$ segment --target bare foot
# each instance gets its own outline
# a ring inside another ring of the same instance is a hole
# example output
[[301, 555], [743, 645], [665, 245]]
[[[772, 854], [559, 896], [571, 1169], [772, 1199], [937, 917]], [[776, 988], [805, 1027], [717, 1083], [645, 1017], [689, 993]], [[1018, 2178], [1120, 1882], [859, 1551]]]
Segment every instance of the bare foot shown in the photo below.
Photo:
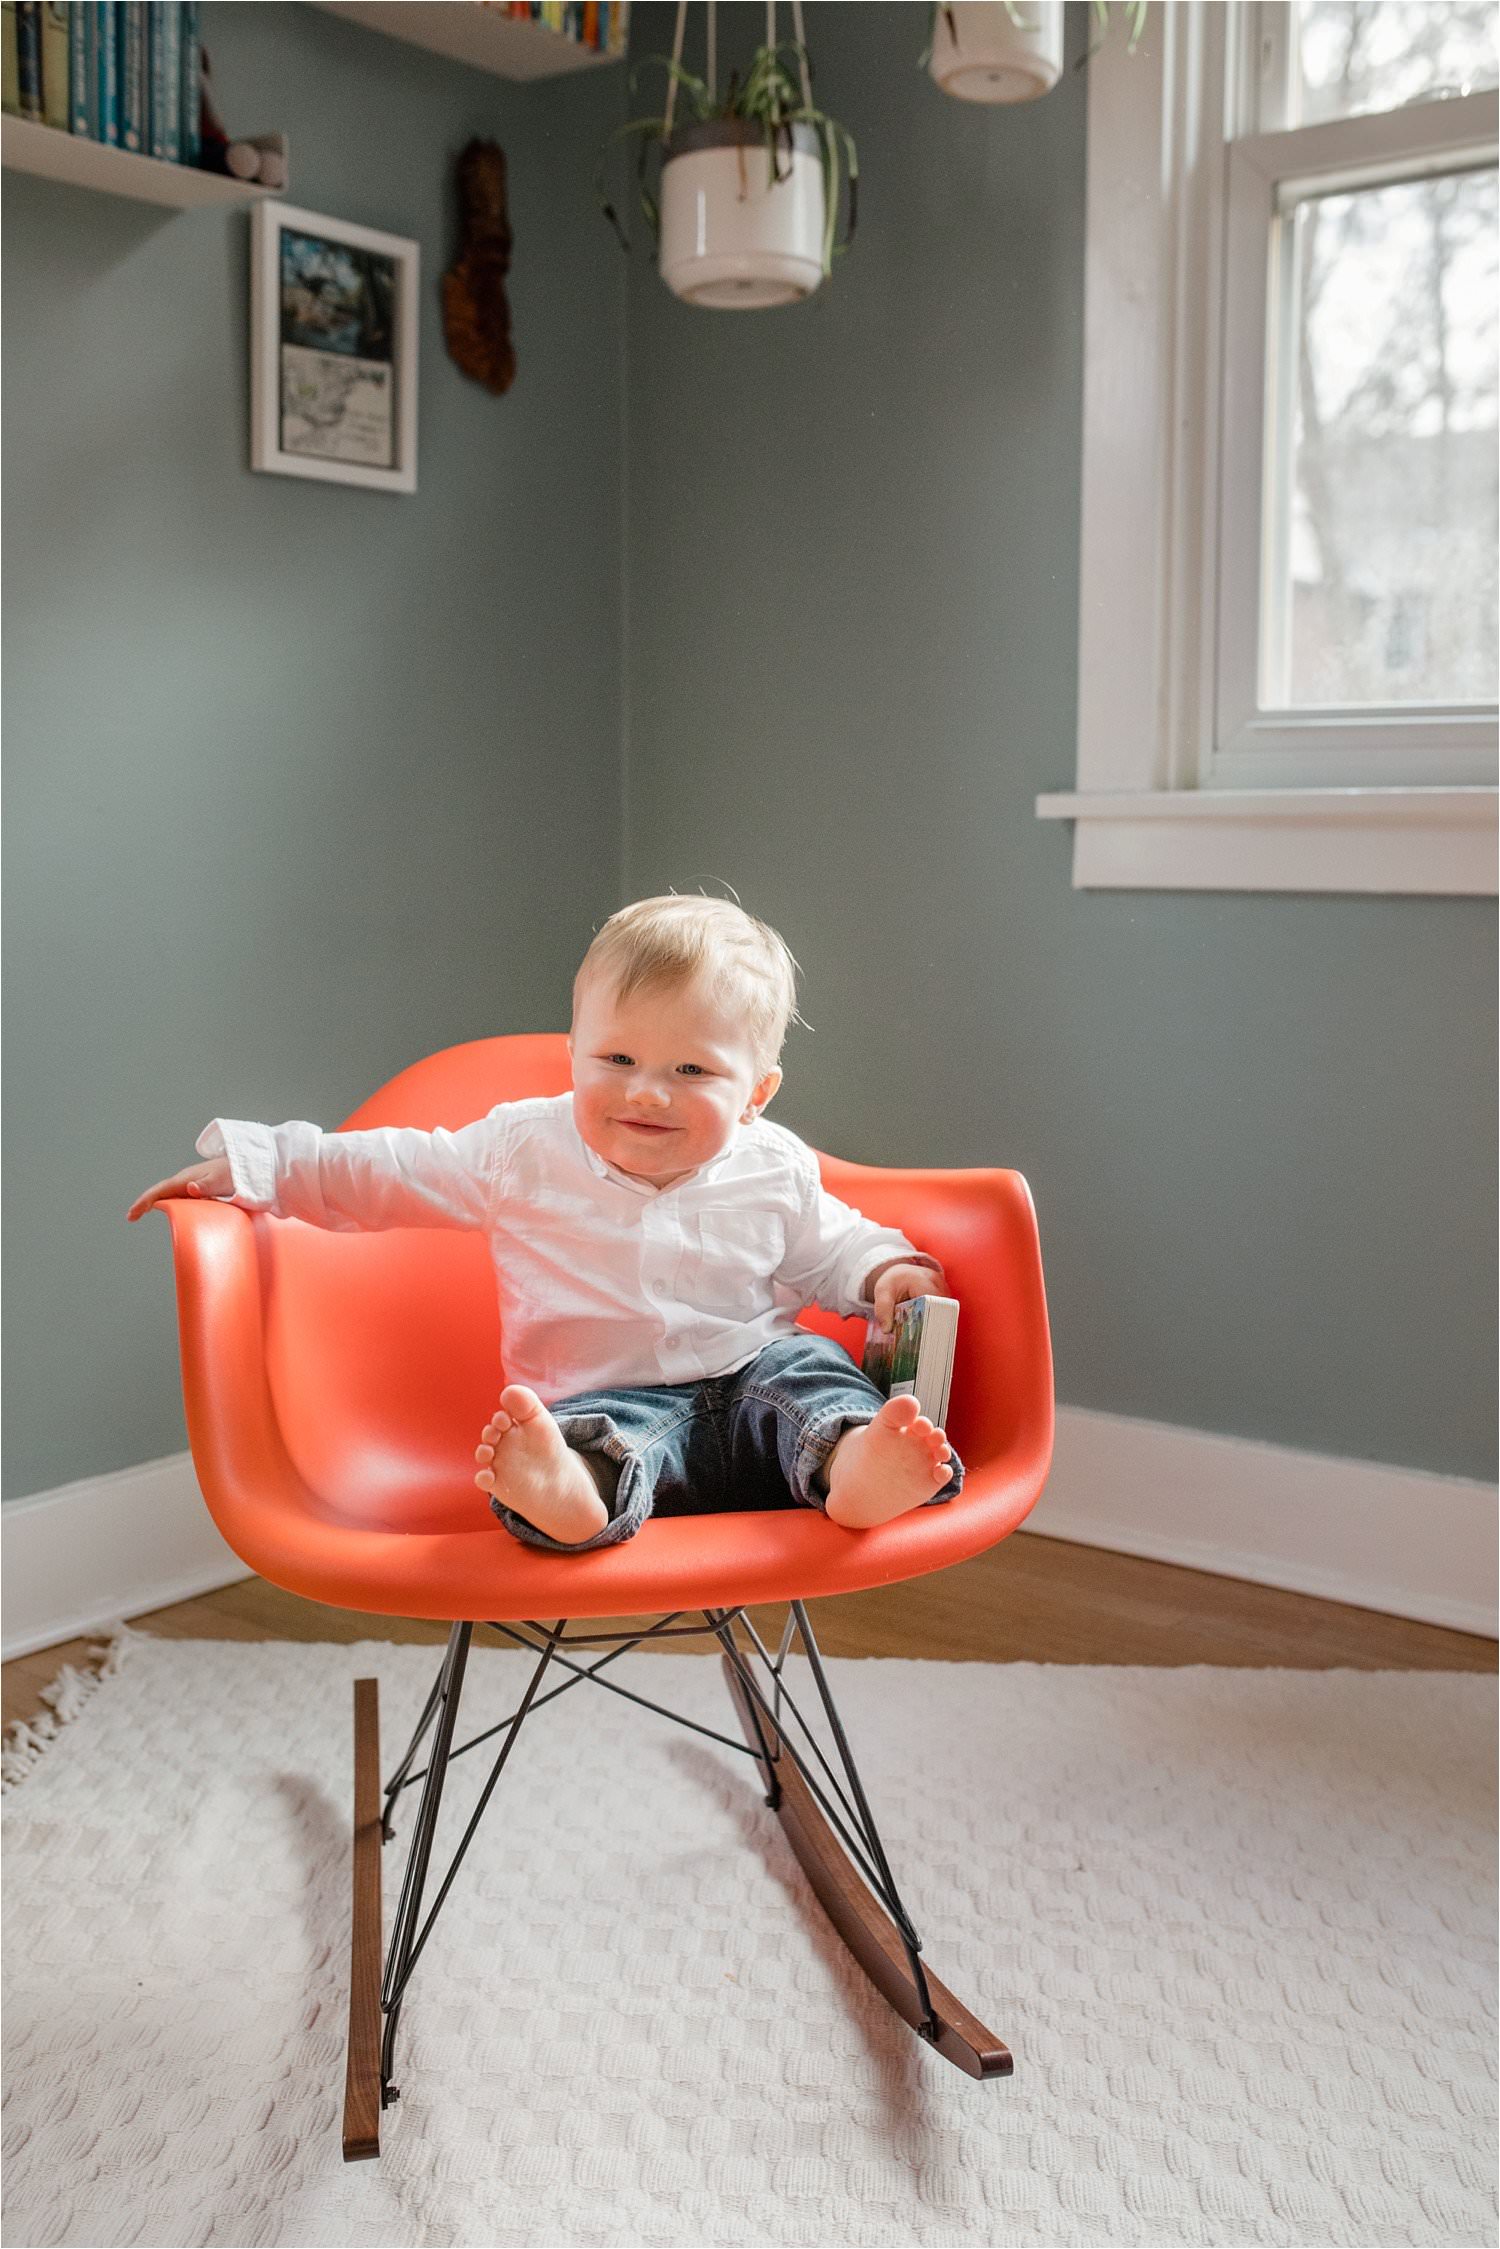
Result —
[[583, 1456], [568, 1446], [559, 1426], [533, 1391], [517, 1383], [504, 1388], [494, 1419], [486, 1424], [475, 1457], [482, 1465], [474, 1481], [538, 1530], [565, 1543], [581, 1543], [603, 1529], [611, 1518]]
[[830, 1519], [849, 1529], [879, 1526], [929, 1500], [950, 1479], [952, 1455], [944, 1432], [921, 1414], [915, 1398], [905, 1394], [888, 1400], [869, 1424], [846, 1431], [831, 1455], [827, 1472], [829, 1494], [826, 1511]]

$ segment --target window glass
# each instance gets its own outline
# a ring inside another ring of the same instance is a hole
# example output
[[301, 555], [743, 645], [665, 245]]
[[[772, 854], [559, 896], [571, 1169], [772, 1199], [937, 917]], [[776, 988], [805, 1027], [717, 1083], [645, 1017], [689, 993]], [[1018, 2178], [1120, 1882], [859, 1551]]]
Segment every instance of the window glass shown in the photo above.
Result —
[[1296, 0], [1294, 19], [1291, 125], [1397, 108], [1412, 101], [1480, 91], [1497, 85], [1497, 9], [1493, 0]]
[[1300, 199], [1281, 216], [1283, 297], [1273, 319], [1271, 344], [1282, 428], [1273, 432], [1261, 691], [1265, 706], [1493, 702], [1497, 675], [1497, 192], [1494, 172], [1474, 171]]

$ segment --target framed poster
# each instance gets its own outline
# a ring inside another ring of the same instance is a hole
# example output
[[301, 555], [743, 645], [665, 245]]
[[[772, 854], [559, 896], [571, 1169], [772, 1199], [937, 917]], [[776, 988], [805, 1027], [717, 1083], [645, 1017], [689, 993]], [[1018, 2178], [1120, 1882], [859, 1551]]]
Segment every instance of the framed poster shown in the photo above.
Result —
[[251, 468], [406, 493], [416, 488], [416, 414], [419, 245], [415, 242], [266, 200], [251, 214]]

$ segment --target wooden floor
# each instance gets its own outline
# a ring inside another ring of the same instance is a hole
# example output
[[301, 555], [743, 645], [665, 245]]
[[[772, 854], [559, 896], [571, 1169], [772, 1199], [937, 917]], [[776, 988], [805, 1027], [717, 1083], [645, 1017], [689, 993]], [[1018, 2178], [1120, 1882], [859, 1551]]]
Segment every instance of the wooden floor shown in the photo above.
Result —
[[[1000, 1662], [1495, 1671], [1496, 1642], [1369, 1611], [1027, 1533], [959, 1566], [895, 1587], [811, 1603], [812, 1622], [825, 1654]], [[364, 1616], [311, 1603], [251, 1578], [133, 1620], [135, 1629], [165, 1638], [352, 1642], [361, 1639], [441, 1644], [444, 1625]], [[66, 1661], [83, 1667], [89, 1642], [80, 1638], [3, 1665], [3, 1721], [32, 1717], [41, 1709], [40, 1692]], [[779, 1635], [783, 1609], [755, 1610], [762, 1633]], [[665, 1643], [676, 1652], [694, 1652], [698, 1640]], [[599, 1620], [599, 1629], [616, 1628], [629, 1620]]]

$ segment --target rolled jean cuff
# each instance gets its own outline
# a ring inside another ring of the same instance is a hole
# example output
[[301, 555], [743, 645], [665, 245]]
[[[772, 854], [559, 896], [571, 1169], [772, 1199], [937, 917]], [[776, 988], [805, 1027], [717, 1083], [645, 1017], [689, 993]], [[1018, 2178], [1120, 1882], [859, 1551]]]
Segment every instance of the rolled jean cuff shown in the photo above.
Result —
[[[827, 1464], [835, 1448], [848, 1429], [868, 1426], [876, 1414], [847, 1410], [837, 1410], [803, 1426], [798, 1436], [791, 1481], [794, 1497], [821, 1511], [827, 1509]], [[951, 1457], [949, 1482], [920, 1505], [929, 1506], [947, 1501], [961, 1491], [964, 1475], [963, 1465], [955, 1452]]]
[[527, 1520], [492, 1497], [491, 1508], [501, 1522], [520, 1542], [562, 1553], [579, 1553], [620, 1543], [635, 1535], [650, 1512], [652, 1495], [641, 1456], [629, 1450], [604, 1415], [556, 1410], [553, 1416], [572, 1450], [601, 1453], [619, 1467], [619, 1477], [612, 1501], [606, 1501], [611, 1519], [600, 1531], [585, 1540], [567, 1543], [539, 1530]]

